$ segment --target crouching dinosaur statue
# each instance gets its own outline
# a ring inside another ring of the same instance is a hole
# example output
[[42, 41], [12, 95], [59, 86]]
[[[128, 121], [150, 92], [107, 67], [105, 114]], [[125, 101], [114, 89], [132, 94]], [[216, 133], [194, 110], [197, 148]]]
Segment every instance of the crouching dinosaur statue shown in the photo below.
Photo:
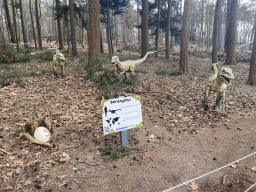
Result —
[[214, 62], [213, 67], [215, 74], [211, 76], [208, 80], [206, 87], [205, 85], [205, 90], [204, 97], [201, 108], [203, 107], [206, 111], [208, 107], [208, 104], [207, 104], [210, 92], [213, 91], [218, 93], [215, 105], [214, 104], [214, 109], [216, 110], [220, 110], [220, 105], [224, 103], [225, 101], [225, 94], [227, 85], [230, 81], [230, 79], [234, 79], [234, 76], [231, 69], [227, 67], [223, 67], [219, 70], [218, 71], [217, 64], [219, 63], [215, 63]]
[[145, 61], [148, 55], [148, 54], [152, 54], [156, 52], [147, 52], [144, 57], [138, 60], [132, 60], [122, 61], [122, 62], [120, 61], [118, 56], [113, 56], [111, 62], [115, 65], [117, 66], [117, 70], [121, 72], [118, 77], [118, 78], [123, 74], [127, 72], [131, 72], [134, 76], [135, 72], [134, 74], [135, 66], [139, 64], [140, 64]]
[[55, 43], [54, 41], [53, 44], [53, 45], [56, 51], [56, 53], [53, 57], [53, 67], [55, 75], [57, 76], [56, 66], [61, 68], [61, 76], [63, 75], [64, 63], [65, 59], [66, 60], [63, 53], [60, 52]]

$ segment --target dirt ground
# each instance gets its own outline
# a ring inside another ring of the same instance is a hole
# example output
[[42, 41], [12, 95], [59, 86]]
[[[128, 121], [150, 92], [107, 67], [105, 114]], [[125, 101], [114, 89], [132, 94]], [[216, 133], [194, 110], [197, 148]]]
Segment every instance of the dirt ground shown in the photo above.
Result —
[[[178, 66], [178, 52], [173, 52], [171, 58], [167, 61], [162, 54], [159, 58], [149, 57], [145, 62], [136, 68], [141, 82], [137, 91], [165, 91], [169, 90], [172, 95], [179, 99], [182, 103], [170, 96], [158, 93], [141, 93], [143, 118], [143, 126], [128, 130], [129, 144], [132, 149], [130, 153], [117, 161], [105, 163], [101, 158], [98, 147], [107, 145], [120, 146], [119, 132], [104, 136], [103, 132], [100, 106], [101, 96], [94, 83], [85, 80], [78, 62], [79, 58], [69, 57], [70, 63], [65, 70], [67, 76], [57, 78], [47, 75], [39, 77], [27, 77], [27, 84], [25, 88], [17, 87], [14, 83], [9, 86], [0, 88], [0, 148], [6, 152], [0, 151], [0, 191], [59, 191], [63, 192], [67, 191], [80, 192], [88, 191], [153, 192], [167, 190], [182, 183], [203, 175], [255, 152], [256, 146], [256, 88], [246, 84], [248, 76], [249, 62], [239, 62], [234, 66], [228, 66], [233, 69], [235, 78], [228, 87], [225, 106], [221, 112], [214, 111], [213, 107], [216, 95], [212, 94], [209, 99], [209, 111], [197, 110], [202, 100], [204, 88], [208, 77], [213, 73], [210, 69], [210, 56], [206, 53], [196, 53], [190, 54], [189, 62], [190, 70], [186, 75], [156, 75], [155, 72], [159, 66], [165, 66], [169, 69], [173, 69]], [[249, 157], [206, 176], [177, 188], [171, 191], [216, 192], [237, 192], [244, 191], [256, 182], [256, 167], [255, 154]], [[50, 142], [54, 145], [53, 149], [34, 144], [27, 140], [12, 137], [11, 132], [24, 125], [33, 118], [41, 118], [46, 117], [50, 119], [52, 126], [52, 130]], [[43, 63], [31, 62], [27, 64], [20, 64], [16, 66], [25, 71], [36, 71], [49, 68], [50, 63]], [[138, 59], [140, 55], [135, 52], [123, 50], [119, 58]], [[109, 59], [105, 65], [111, 65]], [[249, 191], [256, 191], [255, 187]]]

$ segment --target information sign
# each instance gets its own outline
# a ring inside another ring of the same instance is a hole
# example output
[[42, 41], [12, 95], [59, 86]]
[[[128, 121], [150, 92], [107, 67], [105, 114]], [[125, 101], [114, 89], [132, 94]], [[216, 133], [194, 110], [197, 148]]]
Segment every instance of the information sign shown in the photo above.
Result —
[[136, 127], [143, 126], [142, 119], [141, 102], [141, 98], [138, 94], [138, 96], [125, 97], [121, 97], [114, 99], [106, 100], [102, 100], [101, 103], [102, 114], [103, 126], [103, 130], [104, 134], [107, 134], [122, 131]]

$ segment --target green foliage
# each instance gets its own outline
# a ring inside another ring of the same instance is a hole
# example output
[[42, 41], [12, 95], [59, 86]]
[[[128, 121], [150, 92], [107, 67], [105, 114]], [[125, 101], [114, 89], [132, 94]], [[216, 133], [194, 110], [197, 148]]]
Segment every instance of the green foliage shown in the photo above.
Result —
[[38, 60], [40, 62], [51, 62], [53, 59], [53, 52], [48, 50], [46, 51], [34, 54], [33, 57], [33, 59]]
[[107, 146], [105, 147], [100, 147], [97, 149], [101, 152], [101, 156], [104, 162], [109, 162], [116, 161], [120, 158], [124, 157], [125, 155], [131, 151], [131, 148], [129, 147], [124, 147], [126, 146], [117, 147]]
[[86, 71], [85, 76], [86, 80], [90, 80], [96, 83], [98, 88], [102, 93], [102, 95], [105, 99], [109, 99], [118, 97], [119, 96], [124, 95], [123, 91], [125, 90], [128, 92], [134, 92], [138, 84], [138, 79], [137, 75], [131, 75], [130, 73], [130, 77], [122, 80], [118, 79], [115, 71], [108, 67], [103, 68], [102, 65], [104, 60], [103, 59], [99, 57], [95, 57], [94, 59], [93, 57], [94, 66], [92, 67], [88, 67]]
[[168, 75], [179, 75], [183, 74], [183, 72], [179, 67], [175, 67], [170, 70], [166, 65], [162, 65], [160, 66], [156, 69], [155, 74], [160, 75], [165, 75], [163, 76]]
[[15, 48], [10, 43], [6, 43], [8, 42], [2, 40], [1, 42], [0, 40], [0, 63], [12, 63], [12, 62], [15, 58], [15, 57], [17, 54], [17, 52]]
[[18, 52], [15, 48], [15, 44], [11, 44], [5, 41], [1, 40], [0, 43], [0, 64], [14, 63], [18, 63], [29, 62], [30, 60], [30, 49], [20, 48], [19, 48]]
[[26, 85], [22, 78], [24, 74], [23, 72], [15, 68], [14, 69], [10, 69], [2, 72], [0, 72], [0, 86], [2, 86], [2, 87], [10, 85], [11, 82], [15, 82], [18, 86], [23, 87], [27, 86]]
[[16, 127], [16, 128], [12, 133], [11, 131], [11, 135], [14, 139], [15, 138], [20, 136], [20, 133], [24, 132], [24, 127]]

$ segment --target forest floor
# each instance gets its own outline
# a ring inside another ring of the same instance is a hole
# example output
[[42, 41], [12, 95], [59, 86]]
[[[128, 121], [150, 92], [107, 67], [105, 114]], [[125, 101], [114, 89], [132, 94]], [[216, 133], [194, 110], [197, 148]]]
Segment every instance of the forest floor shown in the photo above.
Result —
[[[83, 69], [79, 63], [79, 57], [67, 57], [70, 63], [65, 69], [66, 77], [53, 78], [51, 74], [37, 77], [26, 77], [27, 84], [24, 88], [16, 86], [14, 82], [9, 86], [0, 88], [0, 150], [0, 191], [59, 191], [63, 192], [68, 191], [78, 192], [91, 191], [154, 192], [163, 191], [210, 172], [255, 152], [256, 148], [256, 88], [246, 84], [249, 72], [249, 63], [241, 59], [235, 66], [228, 66], [233, 69], [235, 79], [228, 86], [225, 105], [221, 112], [214, 111], [213, 107], [216, 95], [212, 93], [209, 99], [209, 107], [207, 111], [197, 109], [203, 98], [204, 88], [208, 77], [212, 75], [210, 55], [205, 52], [196, 52], [189, 54], [189, 73], [181, 75], [164, 75], [167, 70], [175, 72], [178, 67], [178, 52], [173, 52], [171, 58], [167, 61], [162, 54], [159, 58], [150, 57], [143, 63], [137, 66], [136, 71], [140, 80], [138, 91], [164, 91], [169, 90], [172, 95], [179, 99], [182, 103], [170, 96], [158, 93], [141, 93], [143, 126], [128, 130], [129, 144], [132, 150], [124, 157], [116, 161], [104, 163], [97, 148], [105, 145], [121, 146], [119, 133], [115, 133], [104, 136], [102, 127], [101, 100], [100, 93], [93, 82], [86, 81], [83, 75]], [[171, 191], [226, 192], [237, 192], [244, 191], [256, 182], [256, 167], [255, 154], [245, 159], [192, 182], [177, 188]], [[12, 137], [11, 133], [34, 118], [46, 117], [50, 119], [52, 128], [50, 143], [55, 146], [51, 149], [34, 144], [27, 140]], [[40, 63], [33, 61], [26, 64], [15, 64], [18, 69], [25, 71], [39, 71], [50, 68], [51, 63]], [[117, 54], [123, 59], [138, 59], [140, 55], [136, 52], [122, 50], [122, 53]], [[109, 58], [105, 64], [111, 66]], [[161, 75], [156, 76], [156, 69]], [[85, 53], [80, 52], [79, 56]]]

